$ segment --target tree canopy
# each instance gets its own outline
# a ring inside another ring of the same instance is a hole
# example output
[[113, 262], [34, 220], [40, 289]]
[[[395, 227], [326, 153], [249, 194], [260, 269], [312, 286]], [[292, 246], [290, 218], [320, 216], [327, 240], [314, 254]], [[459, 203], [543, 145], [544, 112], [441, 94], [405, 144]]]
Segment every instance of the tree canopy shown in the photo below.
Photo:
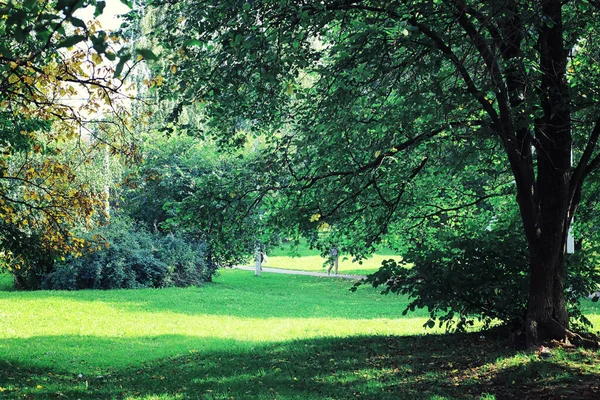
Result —
[[[108, 145], [112, 152], [131, 156], [135, 152], [130, 139], [126, 103], [128, 97], [123, 89], [123, 81], [114, 77], [114, 69], [109, 62], [116, 60], [120, 39], [100, 29], [96, 22], [85, 22], [75, 16], [77, 9], [94, 6], [96, 16], [103, 12], [105, 1], [76, 1], [60, 0], [55, 2], [21, 1], [0, 1], [0, 124], [1, 128], [0, 145], [2, 156], [0, 160], [0, 241], [4, 256], [4, 262], [21, 280], [25, 287], [28, 279], [38, 280], [37, 273], [44, 271], [53, 259], [81, 251], [84, 242], [76, 233], [76, 227], [90, 225], [95, 222], [105, 200], [102, 190], [84, 177], [95, 159], [96, 148]], [[42, 264], [33, 269], [32, 264]]]
[[163, 47], [162, 73], [165, 83], [159, 88], [164, 98], [177, 98], [174, 118], [185, 105], [202, 107], [209, 126], [224, 142], [235, 143], [242, 129], [266, 134], [273, 150], [271, 180], [289, 189], [289, 199], [304, 221], [335, 223], [337, 230], [368, 244], [380, 241], [384, 234], [414, 232], [429, 224], [452, 224], [465, 207], [475, 212], [494, 210], [487, 200], [500, 196], [515, 196], [528, 253], [529, 294], [524, 328], [531, 343], [543, 337], [575, 338], [568, 329], [568, 313], [564, 294], [565, 246], [568, 230], [585, 193], [585, 181], [600, 162], [596, 141], [600, 134], [598, 36], [600, 5], [594, 1], [393, 1], [342, 0], [321, 2], [153, 1], [147, 3], [161, 10], [154, 14], [153, 38]]

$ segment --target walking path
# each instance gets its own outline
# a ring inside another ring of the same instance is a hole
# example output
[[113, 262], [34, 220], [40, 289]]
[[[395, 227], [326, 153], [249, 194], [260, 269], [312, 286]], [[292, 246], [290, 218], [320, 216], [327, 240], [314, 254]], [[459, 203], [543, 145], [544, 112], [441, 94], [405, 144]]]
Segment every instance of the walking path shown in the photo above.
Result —
[[[340, 278], [358, 280], [366, 277], [362, 275], [355, 275], [341, 274], [335, 275], [333, 274], [329, 275], [323, 272], [318, 272], [295, 270], [288, 270], [275, 268], [271, 268], [263, 267], [262, 270], [263, 273], [276, 273], [285, 274], [302, 275], [322, 277]], [[254, 266], [235, 266], [232, 268], [248, 271], [254, 271], [255, 270]]]

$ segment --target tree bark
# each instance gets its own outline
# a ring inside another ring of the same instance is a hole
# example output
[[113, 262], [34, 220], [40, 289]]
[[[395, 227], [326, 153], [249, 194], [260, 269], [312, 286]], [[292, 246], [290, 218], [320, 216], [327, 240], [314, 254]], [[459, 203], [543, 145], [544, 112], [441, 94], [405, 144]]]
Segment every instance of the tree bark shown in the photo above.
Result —
[[525, 329], [528, 344], [534, 344], [545, 339], [566, 339], [568, 328], [568, 317], [564, 295], [564, 267], [566, 239], [570, 221], [569, 212], [570, 199], [571, 113], [569, 106], [569, 95], [566, 80], [567, 53], [564, 48], [562, 18], [562, 5], [560, 1], [550, 0], [541, 2], [544, 19], [539, 32], [540, 67], [542, 74], [540, 89], [540, 103], [544, 114], [535, 121], [535, 127], [537, 166], [537, 183], [535, 187], [537, 209], [535, 237], [528, 237], [530, 256], [530, 288]]
[[263, 252], [261, 243], [260, 243], [256, 245], [255, 252], [255, 276], [261, 276], [262, 266], [262, 262], [263, 258], [262, 254]]

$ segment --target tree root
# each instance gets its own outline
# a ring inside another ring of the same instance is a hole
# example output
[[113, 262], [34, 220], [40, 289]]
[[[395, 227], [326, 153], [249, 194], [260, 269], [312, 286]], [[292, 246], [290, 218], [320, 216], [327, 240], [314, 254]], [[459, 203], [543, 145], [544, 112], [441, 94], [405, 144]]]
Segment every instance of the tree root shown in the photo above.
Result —
[[571, 345], [588, 349], [596, 349], [600, 348], [600, 339], [596, 336], [592, 335], [591, 338], [585, 337], [578, 333], [571, 331], [552, 318], [543, 321], [538, 322], [529, 320], [526, 329], [526, 338], [528, 347], [538, 345], [541, 340], [546, 339], [553, 339], [561, 341], [567, 345]]
[[598, 336], [593, 338], [594, 339], [587, 338], [579, 334], [566, 329], [565, 332], [566, 336], [565, 337], [565, 343], [569, 343], [573, 345], [578, 347], [582, 347], [586, 349], [596, 349], [600, 348], [600, 344]]

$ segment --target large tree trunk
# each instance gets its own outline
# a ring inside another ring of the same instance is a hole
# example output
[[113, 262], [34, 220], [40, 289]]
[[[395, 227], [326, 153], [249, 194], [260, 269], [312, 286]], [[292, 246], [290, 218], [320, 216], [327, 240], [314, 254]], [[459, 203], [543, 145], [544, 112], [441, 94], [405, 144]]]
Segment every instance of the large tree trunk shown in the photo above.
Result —
[[547, 339], [565, 340], [568, 328], [568, 319], [562, 281], [563, 261], [555, 256], [543, 257], [538, 256], [531, 259], [530, 288], [525, 329], [528, 344], [532, 345]]
[[530, 291], [527, 309], [526, 324], [526, 334], [528, 343], [532, 344], [544, 339], [565, 339], [568, 328], [568, 317], [564, 295], [564, 259], [566, 240], [569, 224], [571, 161], [571, 112], [569, 106], [569, 95], [566, 80], [567, 53], [564, 47], [561, 2], [554, 0], [542, 1], [542, 11], [546, 19], [540, 29], [538, 44], [540, 53], [540, 67], [542, 74], [540, 89], [540, 102], [544, 115], [535, 121], [535, 128], [537, 167], [537, 181], [534, 188], [535, 216], [527, 220], [531, 223], [533, 219], [535, 226], [527, 228], [530, 254]]

